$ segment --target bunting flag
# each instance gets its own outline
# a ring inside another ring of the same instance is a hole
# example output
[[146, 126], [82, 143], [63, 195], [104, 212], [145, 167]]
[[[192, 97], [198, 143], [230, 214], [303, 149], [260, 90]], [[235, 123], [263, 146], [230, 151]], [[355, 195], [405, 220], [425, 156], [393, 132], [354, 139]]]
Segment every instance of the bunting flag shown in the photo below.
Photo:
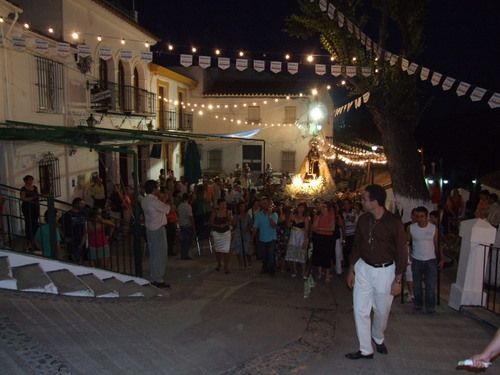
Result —
[[36, 39], [35, 42], [35, 51], [38, 53], [43, 54], [47, 53], [49, 49], [49, 45], [48, 41], [39, 39]]
[[356, 75], [356, 67], [354, 66], [346, 66], [346, 74], [348, 77], [352, 77]]
[[362, 97], [358, 97], [354, 102], [355, 104], [355, 108], [359, 108], [361, 106], [362, 102]]
[[344, 25], [344, 18], [345, 20], [344, 14], [338, 11], [337, 14], [338, 19], [338, 23], [339, 27], [343, 27]]
[[445, 91], [450, 90], [453, 85], [455, 81], [455, 79], [450, 77], [446, 77], [442, 85], [442, 89]]
[[498, 93], [494, 93], [491, 97], [488, 103], [491, 108], [496, 108], [500, 106], [500, 94]]
[[229, 68], [230, 66], [230, 59], [226, 57], [219, 57], [218, 60], [218, 67], [223, 70], [225, 70]]
[[352, 101], [348, 103], [346, 107], [345, 111], [349, 111], [351, 108], [353, 104], [353, 101]]
[[390, 61], [390, 65], [393, 66], [397, 63], [399, 56], [394, 54], [392, 54]]
[[81, 44], [80, 43], [77, 47], [79, 57], [85, 58], [91, 55], [91, 50], [89, 45]]
[[246, 59], [236, 59], [236, 69], [240, 70], [238, 71], [243, 71], [247, 69], [248, 67], [248, 60]]
[[282, 63], [278, 61], [272, 61], [271, 60], [270, 69], [273, 73], [277, 73], [281, 72], [282, 68]]
[[466, 94], [470, 87], [470, 84], [463, 82], [461, 82], [458, 86], [456, 91], [457, 95], [458, 96], [462, 96]]
[[368, 51], [372, 50], [372, 40], [369, 38], [367, 38], [366, 43], [366, 48]]
[[407, 72], [409, 75], [413, 75], [416, 71], [418, 67], [418, 65], [414, 63], [411, 63], [407, 70]]
[[342, 67], [339, 65], [332, 65], [331, 68], [331, 74], [336, 77], [341, 75], [341, 71]]
[[330, 3], [328, 6], [328, 16], [333, 20], [335, 12], [335, 8], [336, 9], [334, 5]]
[[384, 55], [385, 61], [390, 61], [391, 57], [392, 57], [392, 53], [391, 53], [387, 51], [386, 50]]
[[372, 68], [368, 67], [362, 67], [362, 75], [366, 77], [370, 76], [372, 72]]
[[326, 72], [326, 65], [322, 64], [315, 64], [315, 73], [318, 75], [324, 75]]
[[203, 68], [205, 69], [211, 66], [211, 57], [209, 56], [199, 56], [198, 61], [198, 65]]
[[430, 70], [427, 68], [423, 67], [422, 66], [421, 71], [420, 77], [422, 81], [427, 80], [428, 76], [429, 76]]
[[120, 49], [120, 60], [124, 61], [125, 62], [131, 61], [133, 57], [133, 53], [132, 50], [126, 49]]
[[370, 92], [366, 92], [361, 96], [338, 108], [334, 110], [335, 116], [337, 116], [345, 112], [348, 112], [354, 104], [355, 108], [359, 108], [363, 103], [367, 103], [370, 97]]
[[193, 63], [193, 57], [192, 55], [182, 54], [180, 56], [180, 64], [185, 67], [188, 67], [192, 65]]
[[472, 102], [473, 101], [481, 101], [486, 91], [485, 89], [478, 87], [476, 87], [470, 96]]
[[360, 31], [359, 27], [355, 26], [354, 29], [355, 35], [358, 40], [360, 39]]
[[[101, 59], [105, 60], [105, 61], [110, 59], [111, 57], [112, 59], [112, 49], [109, 47], [101, 47], [99, 48], [98, 57]], [[182, 63], [182, 54], [181, 56], [181, 65]]]
[[327, 10], [327, 0], [320, 0], [319, 5], [319, 7], [323, 12]]
[[404, 72], [405, 71], [407, 70], [409, 65], [409, 61], [408, 60], [403, 58], [401, 61], [401, 68]]
[[254, 60], [253, 63], [254, 70], [258, 71], [256, 72], [260, 72], [264, 71], [265, 67], [265, 61], [263, 60]]
[[66, 56], [70, 54], [70, 44], [65, 42], [59, 42], [57, 43], [56, 44], [56, 51], [58, 55], [62, 56]]
[[287, 65], [287, 69], [290, 74], [296, 74], [298, 71], [298, 63], [294, 62], [288, 62]]
[[360, 41], [362, 45], [365, 45], [366, 43], [366, 34], [362, 33], [360, 35]]
[[12, 37], [12, 47], [16, 50], [21, 51], [26, 49], [26, 40], [25, 38], [17, 37]]
[[442, 76], [443, 75], [437, 72], [434, 72], [431, 78], [431, 82], [433, 86], [436, 86], [440, 83]]
[[367, 103], [370, 97], [370, 92], [365, 92], [367, 93], [363, 94], [362, 98], [363, 97], [364, 104], [365, 103]]
[[140, 61], [144, 63], [149, 63], [153, 61], [153, 52], [149, 51], [140, 51]]
[[353, 23], [349, 20], [347, 18], [347, 25], [348, 31], [352, 34], [354, 32], [354, 28]]

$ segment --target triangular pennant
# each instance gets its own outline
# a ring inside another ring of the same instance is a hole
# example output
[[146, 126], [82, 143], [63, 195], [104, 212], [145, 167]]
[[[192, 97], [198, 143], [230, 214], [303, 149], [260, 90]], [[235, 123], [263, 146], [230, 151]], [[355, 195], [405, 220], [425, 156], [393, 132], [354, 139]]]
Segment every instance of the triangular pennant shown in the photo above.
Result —
[[431, 78], [431, 82], [433, 86], [435, 86], [439, 84], [441, 80], [442, 76], [443, 75], [437, 72], [434, 72]]
[[39, 39], [36, 39], [35, 42], [35, 51], [38, 53], [42, 54], [47, 53], [49, 48], [49, 44], [48, 41]]
[[363, 102], [366, 103], [367, 103], [370, 97], [370, 92], [366, 92], [363, 96]]
[[327, 0], [320, 0], [319, 3], [319, 7], [323, 12], [327, 10]]
[[260, 72], [264, 71], [265, 67], [265, 61], [263, 60], [254, 60], [253, 64], [254, 70], [258, 71], [256, 72]]
[[356, 99], [355, 102], [355, 108], [359, 108], [361, 106], [362, 102], [362, 98], [360, 97]]
[[[109, 60], [111, 57], [112, 59], [112, 49], [109, 47], [103, 47], [103, 46], [99, 48], [98, 57], [103, 60]], [[181, 64], [182, 62], [182, 57], [181, 59]]]
[[354, 30], [356, 38], [359, 40], [360, 38], [360, 31], [359, 27], [355, 26], [354, 25]]
[[281, 72], [282, 68], [282, 63], [278, 61], [271, 61], [270, 66], [270, 70], [275, 73], [277, 73]]
[[326, 65], [322, 64], [315, 64], [315, 73], [318, 75], [324, 75], [326, 72]]
[[394, 54], [392, 54], [390, 61], [390, 65], [393, 66], [397, 63], [398, 59], [399, 56]]
[[223, 70], [225, 70], [229, 68], [230, 66], [230, 59], [226, 57], [219, 57], [218, 60], [218, 67]]
[[409, 65], [409, 61], [408, 60], [403, 58], [401, 61], [401, 68], [404, 72], [405, 71], [407, 70]]
[[370, 67], [362, 67], [362, 75], [366, 77], [370, 76], [372, 72], [372, 68]]
[[182, 54], [180, 56], [180, 64], [183, 66], [188, 67], [192, 65], [193, 61], [193, 57], [192, 55]]
[[422, 81], [428, 80], [427, 79], [429, 75], [430, 71], [428, 68], [422, 67], [421, 70], [420, 77]]
[[240, 71], [243, 71], [247, 69], [248, 67], [248, 60], [246, 59], [236, 59], [236, 69]]
[[366, 43], [366, 35], [365, 33], [361, 33], [360, 36], [360, 41], [362, 45], [365, 45]]
[[354, 26], [352, 22], [348, 19], [347, 20], [347, 25], [348, 31], [352, 34], [354, 31]]
[[386, 50], [384, 57], [385, 55], [385, 61], [389, 61], [391, 59], [392, 53], [391, 53], [387, 51]]
[[91, 50], [89, 45], [81, 44], [79, 44], [77, 48], [78, 50], [78, 56], [83, 58], [87, 57], [91, 55]]
[[415, 63], [411, 63], [408, 68], [407, 71], [407, 72], [409, 75], [413, 75], [416, 71], [418, 67], [419, 66]]
[[140, 58], [141, 62], [145, 63], [149, 63], [153, 61], [153, 52], [149, 51], [140, 51]]
[[199, 56], [198, 61], [198, 65], [203, 68], [205, 69], [211, 66], [211, 57], [209, 56]]
[[466, 94], [470, 87], [470, 84], [469, 84], [465, 82], [460, 82], [460, 83], [457, 88], [457, 91], [456, 89], [457, 96], [462, 96]]
[[352, 100], [351, 102], [349, 102], [346, 106], [346, 111], [349, 111], [351, 108], [353, 104]]
[[345, 18], [343, 13], [339, 12], [337, 12], [338, 22], [339, 27], [343, 27], [344, 25], [344, 20]]
[[372, 40], [368, 37], [366, 40], [366, 48], [369, 52], [372, 48]]
[[333, 20], [336, 7], [335, 9], [335, 6], [333, 4], [329, 3], [328, 8], [328, 14], [329, 18]]
[[446, 77], [442, 85], [442, 89], [445, 91], [450, 90], [453, 85], [455, 81], [455, 79], [450, 77]]
[[331, 66], [331, 74], [336, 77], [341, 75], [341, 68], [343, 68], [339, 65], [335, 65]]
[[491, 108], [496, 108], [500, 106], [500, 94], [498, 93], [494, 93], [491, 97], [488, 103]]
[[346, 74], [348, 77], [352, 77], [356, 75], [356, 67], [354, 66], [346, 66]]
[[298, 71], [298, 63], [294, 62], [288, 62], [287, 65], [287, 69], [290, 74], [296, 74]]
[[70, 44], [66, 42], [57, 42], [56, 45], [56, 50], [58, 55], [62, 56], [66, 56], [70, 54]]
[[472, 102], [473, 101], [478, 101], [482, 100], [483, 97], [486, 92], [486, 90], [482, 88], [476, 87], [470, 96]]

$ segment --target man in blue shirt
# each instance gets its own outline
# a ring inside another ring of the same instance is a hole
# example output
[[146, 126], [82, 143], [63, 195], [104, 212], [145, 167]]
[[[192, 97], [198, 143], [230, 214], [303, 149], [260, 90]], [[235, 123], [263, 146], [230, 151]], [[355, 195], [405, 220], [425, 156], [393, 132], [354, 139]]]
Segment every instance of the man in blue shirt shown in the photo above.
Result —
[[266, 196], [260, 199], [261, 211], [256, 215], [253, 226], [252, 235], [252, 243], [256, 243], [254, 241], [258, 229], [259, 235], [257, 245], [257, 252], [261, 255], [263, 263], [262, 268], [262, 273], [268, 273], [272, 276], [275, 276], [276, 266], [275, 252], [276, 246], [276, 237], [277, 239], [276, 229], [278, 218], [277, 213], [273, 213], [271, 207], [269, 199]]

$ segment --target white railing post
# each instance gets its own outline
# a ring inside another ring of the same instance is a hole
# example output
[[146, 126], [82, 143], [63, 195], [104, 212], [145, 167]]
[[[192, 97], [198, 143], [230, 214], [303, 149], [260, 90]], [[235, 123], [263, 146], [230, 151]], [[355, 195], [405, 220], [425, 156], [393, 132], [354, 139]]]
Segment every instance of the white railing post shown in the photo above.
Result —
[[461, 221], [460, 232], [461, 242], [460, 257], [457, 274], [456, 282], [452, 284], [451, 288], [449, 306], [458, 311], [462, 305], [467, 305], [480, 306], [483, 301], [484, 305], [487, 299], [483, 295], [483, 274], [485, 267], [485, 252], [483, 244], [493, 244], [495, 241], [496, 229], [483, 219], [473, 219]]

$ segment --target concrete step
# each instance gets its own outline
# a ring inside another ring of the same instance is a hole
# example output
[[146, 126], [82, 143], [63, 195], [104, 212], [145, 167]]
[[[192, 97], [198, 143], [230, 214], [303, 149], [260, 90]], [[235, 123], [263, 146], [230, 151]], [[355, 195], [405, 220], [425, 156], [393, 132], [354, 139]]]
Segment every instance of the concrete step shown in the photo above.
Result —
[[168, 292], [162, 289], [156, 287], [150, 284], [149, 284], [142, 286], [142, 290], [146, 298], [159, 297], [165, 297], [170, 296]]
[[58, 294], [57, 288], [39, 265], [40, 264], [34, 263], [12, 268], [12, 272], [13, 276], [17, 281], [18, 290], [22, 291], [35, 292]]
[[9, 259], [7, 256], [4, 256], [0, 257], [0, 288], [5, 289], [17, 290], [17, 280], [16, 280], [12, 277], [12, 273], [10, 265]]
[[119, 297], [119, 293], [93, 274], [89, 273], [90, 274], [80, 275], [77, 277], [84, 282], [89, 288], [93, 290], [95, 297], [100, 298], [114, 298]]
[[111, 288], [118, 292], [120, 297], [144, 297], [146, 292], [146, 288], [138, 284], [133, 281], [123, 282], [113, 277], [102, 280]]
[[61, 270], [51, 271], [46, 273], [47, 275], [53, 282], [57, 288], [60, 295], [74, 296], [87, 297], [94, 297], [93, 291], [83, 282], [77, 277], [73, 273], [66, 269], [59, 269]]

